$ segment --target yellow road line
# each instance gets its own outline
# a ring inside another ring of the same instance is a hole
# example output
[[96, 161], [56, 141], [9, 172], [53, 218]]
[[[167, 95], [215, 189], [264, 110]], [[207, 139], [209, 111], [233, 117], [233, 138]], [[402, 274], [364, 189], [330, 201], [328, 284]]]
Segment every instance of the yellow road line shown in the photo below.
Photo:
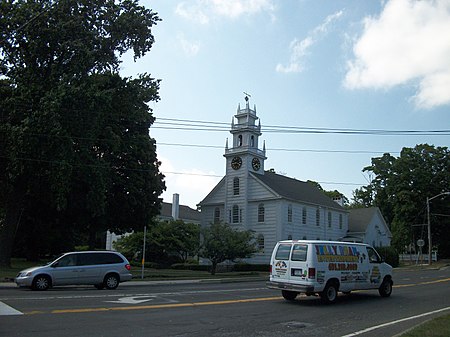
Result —
[[[80, 313], [102, 312], [109, 311], [143, 310], [148, 309], [180, 308], [213, 305], [220, 305], [242, 303], [247, 303], [269, 301], [279, 300], [283, 297], [274, 297], [254, 298], [234, 300], [212, 301], [203, 302], [181, 303], [158, 304], [152, 305], [133, 306], [121, 307], [109, 307], [91, 308], [69, 309], [54, 310], [46, 312], [47, 311], [34, 311], [26, 312], [23, 314], [29, 315], [50, 313], [51, 314]], [[450, 281], [450, 278], [441, 279], [432, 281], [428, 281], [411, 284], [406, 284], [394, 285], [394, 288], [400, 288], [441, 283]]]
[[446, 282], [450, 281], [450, 278], [445, 278], [447, 279], [442, 279], [431, 281], [427, 281], [411, 284], [395, 285], [392, 287], [396, 288], [413, 287], [411, 286], [423, 285], [434, 284], [439, 283]]
[[[158, 304], [154, 305], [136, 306], [121, 307], [97, 308], [87, 308], [73, 309], [53, 310], [48, 313], [54, 314], [75, 313], [86, 313], [95, 312], [114, 311], [137, 310], [168, 308], [193, 307], [198, 306], [215, 305], [219, 305], [241, 303], [246, 303], [266, 301], [277, 300], [281, 299], [283, 297], [267, 297], [263, 298], [256, 298], [235, 300], [213, 301], [204, 302], [182, 303]], [[41, 314], [46, 312], [40, 311], [35, 311], [24, 314]]]

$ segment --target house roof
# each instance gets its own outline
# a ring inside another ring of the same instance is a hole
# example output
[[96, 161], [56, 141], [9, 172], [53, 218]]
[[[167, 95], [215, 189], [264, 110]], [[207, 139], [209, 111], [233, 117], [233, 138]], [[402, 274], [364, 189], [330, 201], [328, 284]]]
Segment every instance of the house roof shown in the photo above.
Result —
[[367, 226], [376, 213], [380, 209], [377, 207], [368, 207], [370, 208], [365, 208], [351, 209], [349, 213], [349, 219], [348, 224], [349, 228], [349, 232], [366, 232]]
[[265, 171], [263, 175], [250, 173], [254, 177], [272, 190], [281, 197], [297, 201], [311, 204], [320, 205], [335, 209], [344, 210], [344, 208], [330, 198], [315, 186], [312, 184], [291, 178], [269, 171]]
[[[189, 207], [184, 205], [180, 205], [179, 208], [179, 218], [184, 221], [194, 220], [196, 221], [200, 221], [201, 219], [201, 213], [198, 211]], [[167, 218], [171, 218], [172, 216], [172, 204], [170, 203], [163, 202], [161, 206], [160, 216]]]

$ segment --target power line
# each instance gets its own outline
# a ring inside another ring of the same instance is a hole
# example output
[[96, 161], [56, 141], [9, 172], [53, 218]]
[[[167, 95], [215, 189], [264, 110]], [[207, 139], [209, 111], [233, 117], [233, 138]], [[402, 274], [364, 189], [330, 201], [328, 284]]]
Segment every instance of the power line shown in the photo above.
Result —
[[[105, 165], [87, 164], [74, 164], [66, 161], [48, 160], [31, 158], [23, 157], [16, 157], [15, 160], [37, 162], [75, 167], [85, 167], [105, 169], [111, 170], [124, 171], [147, 172], [154, 172], [154, 170], [146, 169], [138, 169], [126, 167], [114, 167]], [[200, 173], [179, 172], [173, 171], [165, 171], [161, 170], [160, 173], [164, 175], [170, 175], [168, 174], [177, 175], [195, 176], [206, 177], [223, 178], [223, 175]], [[360, 183], [342, 182], [317, 181], [321, 184], [337, 185], [358, 186], [365, 185]], [[0, 156], [1, 158], [12, 159], [6, 156]]]
[[[222, 175], [206, 174], [198, 173], [178, 172], [166, 171], [162, 171], [163, 174], [184, 175], [195, 176], [214, 177], [220, 178], [224, 177]], [[365, 185], [360, 183], [342, 182], [335, 182], [323, 181], [319, 181], [317, 182], [321, 184], [340, 185], [358, 186], [362, 186]]]
[[[395, 153], [401, 153], [397, 151], [379, 151], [357, 150], [338, 150], [316, 149], [299, 149], [277, 148], [267, 148], [266, 151], [272, 151], [295, 152], [300, 152], [323, 153], [335, 153], [358, 154], [374, 154]], [[175, 146], [197, 148], [206, 148], [223, 149], [224, 146], [211, 145], [189, 144], [173, 143], [157, 142], [157, 146]]]
[[[399, 151], [380, 151], [358, 150], [340, 150], [318, 149], [306, 149], [284, 148], [267, 148], [266, 151], [293, 152], [323, 153], [331, 153], [354, 154], [379, 154], [390, 153], [399, 154]], [[81, 141], [100, 142], [106, 142], [111, 141], [114, 139], [105, 137], [99, 138], [85, 137], [81, 137], [69, 135], [60, 135], [28, 132], [23, 133], [31, 136], [40, 137], [62, 139], [68, 139]], [[156, 146], [173, 146], [195, 148], [205, 148], [220, 149], [224, 149], [224, 146], [214, 145], [191, 144], [181, 143], [172, 143], [160, 142], [156, 141]], [[0, 132], [5, 131], [7, 130], [0, 130]]]
[[[266, 125], [261, 127], [261, 132], [276, 133], [295, 133], [318, 134], [336, 134], [359, 135], [412, 135], [425, 135], [429, 136], [434, 135], [450, 135], [450, 130], [398, 130], [376, 129], [337, 128], [317, 127], [282, 126], [279, 125]], [[222, 122], [207, 121], [183, 119], [167, 118], [157, 118], [154, 124], [153, 128], [172, 130], [201, 131], [230, 131], [230, 124]]]

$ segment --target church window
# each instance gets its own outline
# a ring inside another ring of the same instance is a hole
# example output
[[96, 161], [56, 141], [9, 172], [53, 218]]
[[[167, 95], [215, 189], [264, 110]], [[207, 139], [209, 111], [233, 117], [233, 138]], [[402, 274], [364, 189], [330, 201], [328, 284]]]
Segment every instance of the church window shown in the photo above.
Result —
[[316, 210], [316, 226], [320, 226], [320, 210], [318, 207]]
[[328, 212], [328, 227], [331, 228], [332, 224], [332, 213], [330, 212]]
[[292, 222], [292, 205], [288, 205], [288, 222]]
[[232, 223], [239, 223], [239, 206], [235, 205], [234, 205], [232, 209]]
[[238, 146], [242, 146], [242, 143], [243, 139], [242, 135], [239, 135], [238, 138]]
[[306, 224], [307, 222], [307, 209], [304, 205], [302, 212], [302, 224]]
[[240, 193], [240, 183], [239, 178], [235, 177], [233, 180], [233, 195], [239, 195]]
[[257, 238], [257, 243], [259, 252], [264, 253], [264, 247], [265, 245], [264, 236], [263, 234], [259, 234]]
[[259, 204], [258, 209], [258, 222], [264, 222], [265, 215], [265, 211], [264, 204]]
[[214, 211], [214, 224], [216, 224], [220, 222], [220, 211], [219, 207], [216, 207]]
[[288, 240], [292, 240], [292, 235], [288, 235]]
[[343, 215], [341, 214], [339, 214], [339, 229], [342, 229], [343, 227]]
[[253, 147], [254, 147], [254, 137], [252, 134], [251, 138], [251, 142], [250, 146]]

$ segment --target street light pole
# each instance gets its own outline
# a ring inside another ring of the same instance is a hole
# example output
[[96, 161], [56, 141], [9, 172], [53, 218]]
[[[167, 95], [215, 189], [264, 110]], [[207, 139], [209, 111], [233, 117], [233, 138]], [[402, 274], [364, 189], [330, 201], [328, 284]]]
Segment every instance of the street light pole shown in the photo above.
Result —
[[432, 263], [432, 241], [431, 234], [430, 215], [430, 209], [429, 204], [430, 198], [427, 197], [427, 217], [428, 227], [427, 225], [428, 233], [428, 260], [430, 266]]
[[427, 199], [427, 211], [428, 231], [428, 257], [429, 265], [433, 264], [432, 263], [432, 244], [431, 233], [430, 214], [430, 209], [429, 202], [434, 199], [443, 195], [450, 195], [450, 192], [444, 192], [429, 198], [428, 196]]

